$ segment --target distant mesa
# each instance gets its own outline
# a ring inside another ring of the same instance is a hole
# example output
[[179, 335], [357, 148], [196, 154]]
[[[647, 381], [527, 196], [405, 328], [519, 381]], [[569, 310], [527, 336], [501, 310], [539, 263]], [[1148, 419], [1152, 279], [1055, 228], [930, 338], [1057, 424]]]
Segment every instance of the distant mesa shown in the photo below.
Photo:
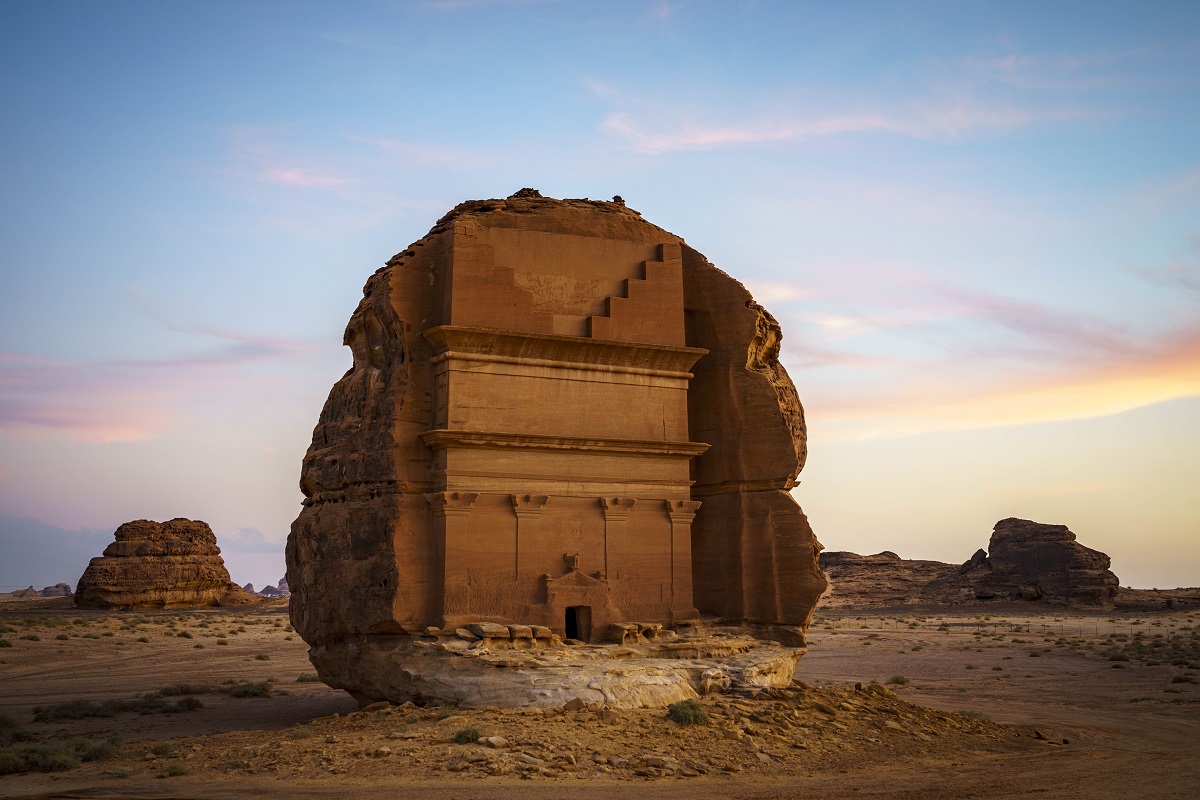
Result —
[[1117, 596], [1120, 581], [1110, 570], [1110, 556], [1077, 543], [1076, 535], [1066, 527], [1009, 517], [996, 523], [987, 551], [980, 549], [961, 566], [934, 561], [904, 560], [891, 551], [866, 556], [845, 552], [822, 553], [819, 560], [832, 585], [822, 603], [831, 606], [891, 606], [911, 604], [960, 605], [997, 600], [1019, 600], [1088, 607], [1111, 607]]
[[0, 593], [0, 601], [60, 597], [70, 597], [73, 593], [70, 584], [61, 582], [38, 591], [31, 585], [26, 589], [5, 593]]
[[211, 528], [205, 522], [178, 518], [162, 523], [146, 520], [127, 522], [116, 529], [114, 542], [108, 545], [101, 557], [93, 558], [79, 581], [75, 595], [75, 605], [85, 608], [120, 609], [148, 609], [170, 607], [194, 607], [239, 605], [255, 602], [256, 598], [231, 581]]
[[277, 586], [268, 585], [256, 591], [252, 583], [248, 583], [242, 587], [247, 593], [261, 597], [274, 598], [291, 596], [287, 584], [286, 578], [281, 578]]

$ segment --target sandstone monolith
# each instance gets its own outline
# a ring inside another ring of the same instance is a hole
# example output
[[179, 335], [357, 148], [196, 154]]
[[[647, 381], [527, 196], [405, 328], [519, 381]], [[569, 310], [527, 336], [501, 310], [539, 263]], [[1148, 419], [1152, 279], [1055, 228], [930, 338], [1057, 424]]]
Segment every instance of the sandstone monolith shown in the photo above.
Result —
[[211, 528], [202, 521], [177, 518], [162, 523], [146, 520], [138, 520], [125, 523], [116, 529], [114, 542], [108, 545], [102, 556], [91, 559], [76, 588], [75, 603], [78, 607], [125, 609], [140, 609], [239, 605], [256, 600], [231, 581]]
[[958, 605], [1000, 600], [1041, 601], [1054, 604], [1106, 607], [1113, 603], [1118, 594], [1119, 580], [1109, 569], [1111, 561], [1107, 554], [1081, 545], [1067, 527], [1008, 517], [996, 523], [987, 550], [979, 549], [962, 565], [926, 560], [905, 560], [889, 550], [872, 556], [837, 551], [821, 553], [819, 560], [832, 585], [822, 603], [833, 606], [882, 607], [917, 604], [936, 605]]
[[622, 202], [554, 200], [527, 189], [507, 199], [464, 202], [371, 277], [344, 333], [354, 364], [330, 391], [301, 470], [304, 508], [292, 526], [286, 550], [293, 622], [324, 680], [365, 696], [384, 692], [378, 677], [353, 674], [381, 661], [365, 654], [403, 648], [404, 637], [437, 636], [488, 624], [586, 642], [619, 641], [632, 623], [653, 623], [681, 629], [714, 619], [750, 627], [792, 647], [801, 647], [816, 601], [826, 585], [816, 559], [821, 547], [790, 492], [806, 457], [805, 416], [794, 386], [779, 362], [780, 327], [743, 287], [675, 235], [649, 223]]

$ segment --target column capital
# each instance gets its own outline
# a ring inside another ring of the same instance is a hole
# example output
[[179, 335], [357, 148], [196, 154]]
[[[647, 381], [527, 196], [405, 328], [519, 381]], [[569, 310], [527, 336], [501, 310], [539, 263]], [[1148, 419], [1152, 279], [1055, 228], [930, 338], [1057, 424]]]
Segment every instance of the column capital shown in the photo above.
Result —
[[516, 515], [519, 519], [527, 518], [534, 519], [539, 517], [548, 499], [547, 495], [514, 494], [510, 496]]
[[618, 521], [625, 520], [633, 507], [637, 502], [636, 498], [603, 497], [599, 499], [605, 515], [606, 521]]
[[701, 501], [683, 500], [668, 500], [664, 502], [668, 513], [673, 523], [677, 523], [690, 524], [694, 518], [696, 512], [701, 505]]
[[473, 492], [433, 492], [424, 495], [425, 500], [430, 506], [435, 516], [459, 516], [464, 517], [469, 515], [473, 505], [479, 495]]

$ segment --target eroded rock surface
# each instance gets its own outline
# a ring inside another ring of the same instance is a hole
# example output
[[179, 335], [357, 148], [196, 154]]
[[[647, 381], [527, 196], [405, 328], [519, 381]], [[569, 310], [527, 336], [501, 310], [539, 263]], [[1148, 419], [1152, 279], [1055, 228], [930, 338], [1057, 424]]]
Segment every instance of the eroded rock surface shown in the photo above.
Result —
[[355, 363], [330, 392], [301, 471], [304, 509], [292, 526], [286, 550], [293, 622], [326, 681], [351, 689], [380, 683], [354, 652], [369, 652], [433, 628], [452, 631], [476, 624], [540, 626], [567, 640], [603, 641], [613, 626], [633, 620], [686, 628], [708, 617], [750, 627], [798, 648], [825, 583], [816, 560], [821, 546], [790, 493], [807, 454], [803, 408], [778, 358], [781, 333], [777, 322], [734, 280], [673, 234], [648, 223], [622, 202], [554, 200], [525, 189], [506, 200], [471, 201], [457, 207], [369, 279], [344, 336]]
[[231, 582], [211, 528], [204, 522], [178, 518], [162, 523], [146, 520], [127, 522], [116, 529], [114, 542], [108, 545], [101, 557], [93, 558], [78, 583], [75, 595], [76, 606], [94, 608], [130, 608], [139, 609], [230, 605], [254, 602], [255, 598]]
[[977, 599], [1001, 598], [1030, 600], [1047, 599], [1085, 605], [1109, 605], [1115, 600], [1120, 580], [1110, 570], [1111, 560], [1107, 554], [1078, 544], [1074, 533], [1064, 525], [1045, 524], [1009, 517], [998, 522], [991, 537], [986, 557], [978, 553], [954, 574], [942, 577], [930, 587], [931, 592], [971, 591]]
[[1119, 580], [1109, 569], [1110, 556], [1077, 543], [1076, 535], [1066, 527], [1010, 518], [997, 522], [987, 551], [980, 549], [962, 565], [934, 561], [906, 560], [889, 551], [867, 556], [844, 552], [821, 553], [820, 564], [829, 577], [831, 588], [822, 603], [831, 606], [884, 607], [911, 604], [956, 605], [998, 600], [1019, 600], [1090, 606], [1110, 606], [1118, 596]]

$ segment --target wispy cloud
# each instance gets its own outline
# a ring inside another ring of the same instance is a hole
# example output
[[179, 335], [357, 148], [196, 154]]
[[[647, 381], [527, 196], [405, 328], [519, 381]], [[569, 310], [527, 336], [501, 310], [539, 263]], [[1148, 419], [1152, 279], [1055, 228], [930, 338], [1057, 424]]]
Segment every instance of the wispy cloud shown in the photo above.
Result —
[[246, 393], [266, 389], [285, 379], [253, 369], [257, 365], [278, 365], [296, 362], [319, 348], [314, 344], [298, 340], [250, 335], [206, 328], [201, 332], [210, 341], [205, 348], [168, 358], [85, 362], [54, 361], [9, 354], [0, 359], [0, 429], [14, 435], [33, 437], [56, 432], [72, 439], [97, 442], [133, 441], [151, 438], [170, 428], [178, 419], [177, 403], [184, 398], [225, 394], [231, 385]]
[[1059, 123], [1100, 117], [1100, 112], [1079, 107], [1037, 108], [967, 100], [931, 104], [911, 110], [834, 113], [773, 121], [726, 123], [682, 121], [657, 125], [648, 119], [639, 119], [633, 112], [623, 111], [610, 114], [603, 119], [599, 128], [624, 140], [637, 152], [653, 155], [679, 151], [700, 150], [784, 142], [800, 142], [821, 137], [852, 134], [887, 134], [922, 140], [952, 139], [972, 133], [1002, 131], [1046, 123]]
[[[1035, 362], [1026, 367], [997, 367], [978, 378], [979, 365], [960, 360], [925, 364], [910, 362], [904, 365], [900, 376], [882, 392], [856, 390], [822, 393], [818, 386], [815, 403], [830, 434], [840, 438], [863, 438], [1003, 426], [1105, 416], [1169, 400], [1200, 395], [1200, 326], [1193, 326], [1142, 339], [1135, 344], [1106, 354], [1094, 351], [1083, 357], [1066, 349], [1057, 356], [1055, 364]], [[1092, 345], [1084, 334], [1085, 347]]]
[[1182, 289], [1189, 292], [1200, 293], [1200, 264], [1191, 264], [1180, 261], [1173, 261], [1165, 267], [1142, 267], [1131, 265], [1123, 265], [1122, 269], [1128, 273], [1136, 276], [1154, 284], [1174, 289]]
[[494, 161], [495, 157], [488, 153], [473, 149], [451, 147], [420, 142], [385, 138], [374, 138], [355, 135], [348, 135], [349, 140], [369, 145], [385, 155], [388, 161], [409, 166], [424, 166], [451, 167], [461, 169], [475, 169]]
[[354, 182], [347, 178], [329, 175], [318, 175], [301, 168], [276, 168], [265, 169], [258, 177], [267, 182], [307, 188], [324, 188], [347, 185]]

